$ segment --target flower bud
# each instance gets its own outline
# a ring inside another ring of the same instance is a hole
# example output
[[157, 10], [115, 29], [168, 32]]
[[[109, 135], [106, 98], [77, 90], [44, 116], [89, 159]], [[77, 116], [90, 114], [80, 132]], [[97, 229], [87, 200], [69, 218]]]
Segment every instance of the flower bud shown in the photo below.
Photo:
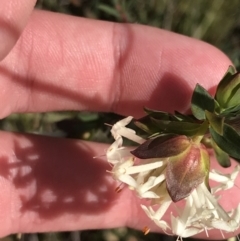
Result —
[[184, 152], [176, 156], [170, 157], [166, 169], [166, 187], [170, 196], [174, 202], [176, 202], [188, 196], [192, 191], [194, 189], [199, 185], [205, 181], [208, 187], [209, 161], [209, 157], [208, 153], [206, 149], [202, 144], [198, 144], [192, 143]]
[[217, 89], [215, 97], [217, 101], [222, 109], [226, 109], [234, 107], [240, 104], [240, 97], [239, 99], [240, 91], [240, 74], [239, 72], [235, 73], [232, 71], [235, 71], [231, 68], [230, 67], [228, 71], [225, 75], [219, 84]]
[[157, 138], [148, 140], [133, 151], [131, 153], [135, 156], [141, 159], [146, 159], [157, 158], [164, 159], [168, 158], [166, 169], [166, 187], [169, 194], [172, 200], [176, 202], [186, 197], [200, 184], [206, 181], [206, 185], [208, 186], [207, 179], [208, 181], [209, 165], [209, 156], [205, 146], [200, 143], [196, 143], [192, 140], [185, 136], [180, 135], [178, 136], [169, 137], [165, 136], [161, 136]]
[[[115, 140], [107, 152], [107, 157], [113, 168], [111, 172], [113, 176], [117, 181], [126, 185], [141, 198], [147, 199], [146, 205], [140, 205], [150, 219], [165, 232], [177, 235], [179, 238], [192, 236], [210, 229], [216, 229], [227, 232], [234, 232], [239, 229], [240, 205], [228, 213], [218, 202], [219, 197], [218, 191], [232, 188], [235, 184], [240, 169], [238, 165], [232, 173], [223, 174], [214, 170], [210, 171], [209, 156], [206, 147], [200, 143], [202, 136], [195, 135], [192, 139], [184, 135], [168, 134], [161, 135], [153, 139], [145, 140], [137, 135], [134, 131], [125, 127], [131, 119], [128, 117], [114, 125], [111, 131]], [[135, 150], [130, 152], [130, 149], [123, 146], [123, 137], [140, 144]], [[184, 199], [179, 205], [176, 203], [177, 212], [171, 214], [171, 223], [165, 214], [170, 213], [171, 203]], [[227, 136], [235, 136], [234, 132], [225, 124]], [[212, 189], [208, 183], [208, 178], [219, 184]], [[232, 142], [223, 142], [225, 145], [238, 145]], [[146, 234], [149, 230], [147, 228], [144, 231]]]

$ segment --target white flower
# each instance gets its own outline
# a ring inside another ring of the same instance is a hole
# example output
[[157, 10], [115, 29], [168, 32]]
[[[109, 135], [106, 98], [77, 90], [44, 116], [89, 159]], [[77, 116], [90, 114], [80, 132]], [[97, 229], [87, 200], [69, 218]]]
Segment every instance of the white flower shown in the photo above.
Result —
[[171, 203], [171, 200], [168, 198], [166, 198], [163, 202], [162, 200], [162, 204], [155, 212], [154, 209], [150, 206], [151, 207], [144, 206], [146, 205], [141, 205], [142, 209], [144, 210], [148, 217], [154, 221], [156, 225], [160, 227], [165, 232], [167, 232], [167, 229], [171, 229], [170, 228], [166, 221], [162, 220], [162, 218], [165, 213], [169, 207]]
[[146, 140], [142, 138], [135, 134], [135, 131], [129, 128], [126, 128], [125, 126], [130, 123], [133, 118], [133, 117], [130, 116], [120, 121], [113, 125], [111, 132], [115, 140], [120, 139], [118, 138], [122, 139], [122, 137], [124, 137], [128, 138], [128, 139], [140, 144], [144, 142]]
[[215, 181], [220, 183], [219, 184], [219, 185], [213, 188], [212, 189], [213, 192], [218, 192], [220, 190], [224, 190], [232, 188], [234, 185], [235, 180], [239, 173], [240, 169], [240, 165], [236, 165], [236, 166], [232, 172], [231, 174], [225, 174], [225, 175], [218, 171], [214, 170], [213, 169], [210, 173], [210, 179]]
[[202, 183], [186, 198], [186, 202], [185, 207], [182, 212], [179, 212], [178, 218], [172, 217], [172, 226], [174, 234], [184, 237], [188, 237], [196, 234], [200, 232], [209, 230], [213, 228], [228, 232], [232, 232], [236, 230], [239, 226], [239, 207], [235, 210], [234, 214], [227, 213], [218, 203], [217, 199], [212, 195], [206, 187], [204, 183]]
[[[123, 137], [127, 138], [139, 144], [143, 144], [146, 140], [136, 135], [136, 132], [126, 127], [132, 119], [132, 117], [128, 117], [114, 124], [111, 131], [115, 141], [108, 149], [106, 155], [109, 162], [113, 165], [112, 172], [113, 177], [118, 181], [127, 185], [131, 190], [135, 191], [139, 198], [147, 198], [150, 202], [149, 206], [141, 205], [147, 216], [151, 219], [165, 232], [178, 235], [180, 240], [184, 237], [189, 237], [204, 231], [208, 236], [208, 230], [217, 229], [227, 232], [233, 232], [239, 228], [240, 212], [240, 205], [234, 210], [230, 212], [226, 212], [218, 202], [218, 198], [214, 194], [220, 190], [224, 190], [233, 187], [236, 178], [240, 170], [238, 165], [231, 174], [223, 174], [214, 170], [209, 173], [209, 178], [220, 184], [209, 191], [204, 181], [196, 186], [184, 200], [184, 207], [179, 208], [177, 202], [174, 204], [166, 188], [166, 171], [169, 159], [155, 158], [141, 160], [131, 154], [131, 148], [123, 147]], [[164, 216], [171, 205], [174, 205], [176, 212], [171, 214], [171, 223], [167, 223], [164, 219]]]

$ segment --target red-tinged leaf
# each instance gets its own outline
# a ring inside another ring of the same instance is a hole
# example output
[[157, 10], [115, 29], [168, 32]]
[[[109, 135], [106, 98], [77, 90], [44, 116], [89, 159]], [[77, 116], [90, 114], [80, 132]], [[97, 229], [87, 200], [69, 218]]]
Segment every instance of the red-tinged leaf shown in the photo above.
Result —
[[198, 146], [193, 146], [188, 149], [182, 154], [170, 159], [166, 169], [166, 186], [169, 194], [173, 201], [176, 202], [181, 200], [190, 195], [190, 194], [197, 186], [203, 182], [208, 175], [209, 169], [209, 157], [207, 151], [203, 149]]
[[179, 154], [186, 150], [190, 145], [190, 140], [185, 136], [167, 135], [163, 135], [156, 138], [148, 140], [131, 152], [133, 155], [141, 159], [156, 158], [165, 158], [178, 155]]

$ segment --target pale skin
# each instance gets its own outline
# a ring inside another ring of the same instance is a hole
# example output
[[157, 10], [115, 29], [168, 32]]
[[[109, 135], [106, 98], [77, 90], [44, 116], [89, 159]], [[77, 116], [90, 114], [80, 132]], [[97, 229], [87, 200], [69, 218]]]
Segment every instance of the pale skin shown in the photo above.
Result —
[[[143, 116], [142, 106], [168, 111], [178, 110], [183, 112], [188, 109], [192, 90], [197, 82], [212, 92], [231, 62], [221, 51], [210, 45], [194, 39], [158, 29], [139, 25], [117, 24], [34, 10], [35, 0], [9, 0], [0, 2], [0, 117], [3, 118], [12, 113], [39, 112], [62, 110], [85, 110], [114, 112], [124, 115]], [[115, 193], [116, 184], [105, 170], [110, 168], [104, 157], [94, 159], [92, 157], [104, 154], [108, 146], [103, 144], [1, 132], [0, 141], [0, 237], [13, 233], [58, 231], [69, 230], [100, 229], [127, 226], [140, 229], [147, 225], [152, 231], [160, 231], [146, 216], [140, 208], [138, 199], [128, 189], [124, 189], [119, 193]], [[235, 187], [224, 195], [221, 202], [229, 210], [237, 205], [240, 199], [239, 190]], [[221, 234], [210, 232], [212, 238], [221, 238]], [[218, 165], [212, 160], [214, 166]]]

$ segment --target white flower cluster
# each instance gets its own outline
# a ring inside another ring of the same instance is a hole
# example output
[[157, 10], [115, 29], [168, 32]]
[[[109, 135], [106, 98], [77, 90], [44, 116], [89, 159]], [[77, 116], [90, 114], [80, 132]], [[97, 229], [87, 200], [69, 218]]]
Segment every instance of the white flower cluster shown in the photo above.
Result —
[[168, 160], [156, 158], [140, 160], [132, 155], [129, 148], [123, 146], [123, 137], [140, 144], [144, 143], [146, 140], [138, 136], [133, 130], [126, 127], [131, 121], [133, 117], [128, 117], [116, 123], [112, 128], [111, 131], [115, 141], [109, 148], [106, 153], [108, 161], [113, 166], [112, 173], [114, 178], [121, 183], [128, 185], [130, 189], [135, 191], [140, 198], [144, 198], [151, 201], [148, 206], [142, 205], [142, 208], [150, 219], [152, 219], [164, 232], [179, 236], [179, 238], [192, 236], [204, 231], [208, 236], [208, 230], [215, 229], [219, 229], [223, 236], [222, 231], [229, 232], [233, 232], [239, 228], [240, 212], [240, 204], [234, 211], [227, 212], [222, 208], [218, 202], [216, 194], [219, 190], [225, 190], [232, 187], [240, 169], [238, 165], [231, 175], [225, 175], [213, 170], [209, 173], [209, 178], [219, 183], [218, 186], [209, 191], [204, 182], [196, 187], [189, 196], [184, 199], [184, 208], [178, 208], [177, 203], [174, 206], [177, 212], [171, 215], [170, 224], [164, 220], [165, 213], [173, 202], [166, 189], [165, 178], [165, 171]]

